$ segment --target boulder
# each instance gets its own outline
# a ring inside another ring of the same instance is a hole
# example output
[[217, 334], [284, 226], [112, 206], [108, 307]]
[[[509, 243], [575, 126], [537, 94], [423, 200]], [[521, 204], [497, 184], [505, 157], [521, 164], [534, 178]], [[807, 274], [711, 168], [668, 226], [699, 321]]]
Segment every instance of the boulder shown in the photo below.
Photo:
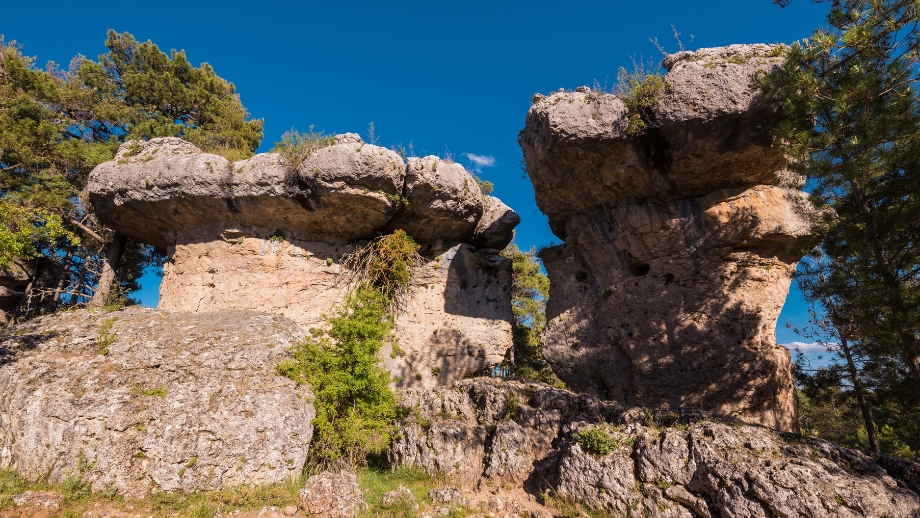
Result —
[[405, 194], [407, 202], [402, 212], [391, 224], [393, 228], [401, 228], [421, 242], [430, 242], [440, 239], [450, 241], [468, 242], [473, 236], [483, 212], [483, 195], [474, 178], [458, 163], [445, 161], [433, 156], [429, 156], [422, 158], [408, 158]]
[[471, 507], [470, 501], [465, 497], [460, 489], [452, 486], [434, 488], [428, 491], [428, 496], [431, 501], [436, 504], [445, 504], [459, 506]]
[[[548, 215], [552, 231], [566, 243], [540, 253], [551, 281], [547, 328], [541, 338], [544, 353], [556, 372], [570, 387], [627, 404], [660, 407], [696, 405], [710, 411], [785, 430], [798, 429], [789, 352], [776, 344], [774, 329], [797, 262], [816, 242], [810, 234], [811, 208], [804, 194], [794, 188], [802, 182], [788, 171], [782, 148], [771, 146], [771, 132], [780, 117], [776, 108], [762, 103], [751, 81], [756, 73], [768, 73], [783, 63], [779, 47], [766, 45], [735, 45], [673, 55], [665, 59], [667, 89], [647, 111], [631, 115], [620, 97], [582, 90], [535, 98], [520, 140], [540, 208]], [[645, 126], [635, 127], [634, 116], [638, 115]]]
[[348, 472], [335, 473], [327, 471], [309, 478], [299, 494], [299, 502], [306, 515], [321, 518], [355, 517], [368, 506], [358, 485], [356, 475]]
[[34, 265], [19, 258], [15, 258], [6, 270], [0, 270], [0, 326], [4, 326], [8, 324], [13, 317], [15, 312], [22, 302], [25, 295], [25, 291], [34, 274]]
[[401, 194], [404, 171], [402, 159], [392, 151], [380, 147], [354, 143], [333, 145], [314, 152], [295, 172], [279, 154], [269, 153], [232, 163], [217, 155], [209, 154], [178, 138], [168, 137], [141, 141], [129, 141], [121, 146], [114, 160], [99, 165], [91, 173], [87, 190], [98, 217], [106, 225], [136, 240], [166, 251], [181, 236], [226, 224], [281, 229], [303, 236], [335, 236], [347, 239], [372, 236], [396, 213], [397, 203], [387, 197]]
[[483, 205], [483, 214], [476, 228], [471, 244], [478, 248], [485, 248], [501, 250], [510, 244], [514, 236], [514, 229], [520, 222], [520, 216], [498, 198], [490, 196], [484, 196]]
[[406, 166], [401, 156], [392, 150], [359, 142], [349, 142], [322, 148], [310, 154], [298, 168], [298, 179], [305, 194], [303, 198], [306, 208], [316, 215], [316, 221], [311, 221], [305, 228], [316, 234], [344, 237], [372, 237], [393, 218], [399, 206], [406, 174]]
[[[551, 491], [560, 498], [611, 514], [685, 517], [742, 516], [778, 517], [821, 516], [912, 517], [920, 513], [920, 495], [864, 454], [812, 438], [780, 432], [688, 408], [652, 410], [622, 406], [542, 384], [479, 378], [464, 380], [453, 387], [402, 391], [397, 398], [414, 411], [399, 424], [400, 433], [389, 454], [398, 465], [418, 466], [430, 473], [472, 486], [484, 481], [488, 486], [523, 485], [531, 495]], [[509, 442], [501, 438], [514, 428], [517, 439]], [[462, 458], [467, 468], [452, 465], [454, 457]], [[586, 441], [585, 436], [599, 437], [600, 441]]]
[[300, 474], [311, 441], [314, 412], [309, 391], [277, 374], [277, 363], [287, 357], [287, 347], [304, 332], [297, 324], [281, 317], [254, 312], [228, 311], [215, 313], [181, 314], [133, 308], [113, 313], [94, 313], [82, 310], [57, 313], [14, 326], [0, 338], [0, 469], [14, 469], [27, 479], [60, 482], [69, 476], [83, 478], [96, 492], [111, 487], [129, 498], [142, 498], [155, 491], [202, 491], [235, 486], [279, 483]]
[[[436, 243], [423, 245], [421, 252], [424, 262], [417, 270], [414, 284], [402, 310], [396, 317], [394, 338], [382, 351], [383, 359], [399, 387], [418, 387], [445, 384], [485, 370], [501, 362], [512, 343], [512, 315], [510, 303], [511, 263], [493, 250], [475, 250], [469, 245]], [[353, 244], [330, 245], [325, 242], [269, 236], [266, 229], [235, 227], [223, 231], [219, 240], [191, 240], [176, 245], [171, 259], [164, 267], [159, 309], [178, 312], [200, 312], [255, 309], [282, 315], [309, 328], [323, 326], [325, 317], [342, 299], [347, 288], [342, 276], [341, 258], [355, 249]]]

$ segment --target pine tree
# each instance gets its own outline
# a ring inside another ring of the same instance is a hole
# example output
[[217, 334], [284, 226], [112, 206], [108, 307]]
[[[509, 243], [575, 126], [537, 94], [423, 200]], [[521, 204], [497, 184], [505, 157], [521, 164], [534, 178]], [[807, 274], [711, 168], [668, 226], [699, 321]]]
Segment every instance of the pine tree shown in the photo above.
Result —
[[[139, 43], [130, 34], [108, 31], [107, 50], [97, 62], [77, 56], [65, 71], [52, 62], [44, 69], [35, 68], [34, 59], [24, 56], [18, 45], [0, 40], [0, 218], [5, 223], [0, 233], [0, 270], [16, 259], [46, 258], [53, 269], [51, 287], [37, 288], [42, 294], [31, 310], [52, 308], [64, 300], [104, 305], [131, 289], [145, 267], [163, 263], [163, 256], [141, 243], [134, 243], [104, 228], [81, 198], [90, 171], [101, 162], [112, 159], [119, 145], [126, 140], [171, 136], [186, 138], [206, 151], [218, 153], [235, 160], [251, 156], [261, 140], [263, 121], [250, 119], [232, 84], [219, 77], [208, 63], [193, 68], [183, 52], [162, 53], [152, 42]], [[22, 298], [32, 301], [31, 291]], [[39, 268], [30, 275], [40, 277]]]
[[[841, 343], [857, 344], [865, 357], [856, 373], [869, 389], [865, 397], [876, 402], [872, 411], [880, 424], [878, 442], [883, 451], [892, 428], [883, 423], [902, 423], [895, 431], [918, 448], [920, 439], [910, 421], [920, 408], [920, 254], [917, 249], [920, 228], [915, 223], [920, 217], [920, 106], [915, 85], [920, 75], [920, 40], [917, 29], [920, 18], [920, 3], [904, 0], [832, 0], [826, 29], [818, 29], [811, 37], [790, 46], [780, 72], [758, 78], [766, 100], [780, 106], [785, 119], [777, 129], [777, 140], [792, 158], [792, 168], [808, 177], [806, 187], [815, 206], [814, 229], [823, 237], [821, 248], [828, 259], [825, 283], [813, 284], [805, 294], [814, 301], [836, 300], [846, 312], [831, 316]], [[774, 0], [785, 6], [790, 0]]]

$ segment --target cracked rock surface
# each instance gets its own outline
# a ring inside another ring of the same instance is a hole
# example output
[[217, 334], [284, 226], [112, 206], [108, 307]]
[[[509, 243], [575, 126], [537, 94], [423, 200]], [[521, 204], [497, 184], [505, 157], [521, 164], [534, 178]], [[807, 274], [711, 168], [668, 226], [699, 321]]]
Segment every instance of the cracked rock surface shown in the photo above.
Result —
[[[560, 496], [616, 515], [660, 517], [859, 517], [913, 517], [920, 513], [919, 481], [894, 478], [905, 473], [916, 473], [916, 465], [909, 463], [900, 473], [888, 472], [867, 455], [819, 440], [749, 425], [730, 418], [715, 418], [694, 409], [652, 411], [636, 408], [625, 410], [617, 404], [541, 384], [480, 378], [461, 381], [451, 388], [403, 391], [399, 401], [413, 411], [400, 425], [401, 436], [389, 453], [398, 464], [419, 466], [434, 475], [443, 475], [469, 487], [483, 481], [502, 486], [521, 486], [534, 495], [551, 488]], [[579, 434], [601, 430], [607, 435], [609, 452], [588, 451]]]
[[59, 482], [70, 476], [81, 476], [98, 492], [110, 485], [129, 498], [141, 498], [153, 491], [199, 491], [234, 486], [278, 483], [300, 474], [312, 435], [312, 394], [277, 373], [277, 363], [286, 357], [286, 348], [304, 331], [291, 320], [256, 312], [230, 311], [217, 313], [177, 314], [134, 308], [112, 313], [96, 313], [80, 310], [40, 317], [8, 329], [0, 337], [0, 468], [13, 469], [26, 478]]
[[[796, 187], [801, 181], [788, 171], [782, 149], [771, 145], [772, 130], [779, 118], [776, 108], [761, 103], [751, 78], [758, 73], [768, 73], [782, 63], [780, 48], [768, 45], [734, 45], [672, 55], [665, 59], [667, 89], [648, 110], [632, 115], [620, 97], [583, 90], [535, 96], [520, 141], [539, 207], [547, 214], [553, 232], [566, 242], [540, 253], [551, 281], [546, 329], [541, 338], [543, 350], [558, 376], [571, 387], [631, 406], [669, 407], [690, 406], [787, 431], [798, 429], [789, 351], [775, 343], [775, 329], [797, 262], [814, 243], [809, 224], [810, 204]], [[637, 114], [645, 126], [630, 125], [631, 116]]]

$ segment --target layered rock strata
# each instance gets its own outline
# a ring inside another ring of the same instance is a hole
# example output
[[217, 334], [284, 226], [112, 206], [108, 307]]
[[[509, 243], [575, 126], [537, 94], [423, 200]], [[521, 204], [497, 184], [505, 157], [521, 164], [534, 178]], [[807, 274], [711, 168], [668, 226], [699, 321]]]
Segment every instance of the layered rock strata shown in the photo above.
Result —
[[153, 491], [199, 491], [233, 486], [279, 483], [301, 474], [312, 435], [313, 410], [310, 391], [277, 374], [277, 363], [287, 357], [287, 348], [304, 329], [287, 318], [253, 312], [232, 311], [192, 314], [173, 313], [130, 308], [119, 312], [94, 314], [83, 310], [53, 314], [16, 325], [0, 336], [0, 469], [13, 469], [28, 479], [60, 482], [69, 477], [83, 478], [96, 491], [113, 488], [126, 497], [141, 498]]
[[87, 192], [100, 219], [113, 229], [169, 253], [170, 259], [164, 268], [159, 309], [174, 311], [256, 310], [277, 313], [307, 326], [319, 326], [344, 294], [340, 260], [369, 238], [401, 228], [419, 242], [425, 260], [404, 311], [397, 319], [395, 336], [399, 337], [386, 361], [403, 386], [431, 385], [461, 378], [500, 362], [511, 344], [510, 263], [496, 253], [509, 243], [520, 217], [498, 199], [483, 195], [473, 177], [459, 165], [433, 157], [404, 159], [392, 150], [363, 143], [356, 134], [337, 135], [334, 144], [311, 153], [301, 164], [289, 164], [281, 155], [269, 153], [232, 163], [220, 156], [209, 154], [178, 138], [165, 138], [123, 144], [114, 160], [101, 164], [92, 172]]
[[523, 487], [534, 496], [547, 493], [618, 516], [709, 518], [721, 516], [771, 517], [913, 517], [920, 513], [920, 498], [916, 464], [882, 459], [896, 469], [888, 472], [867, 455], [819, 440], [745, 424], [730, 418], [714, 418], [696, 409], [679, 409], [660, 412], [637, 408], [626, 410], [620, 404], [535, 383], [506, 382], [480, 378], [462, 381], [453, 388], [403, 391], [397, 398], [413, 411], [400, 425], [400, 433], [390, 452], [391, 459], [399, 465], [415, 466], [468, 487]]
[[547, 328], [542, 339], [544, 352], [559, 376], [571, 386], [629, 405], [657, 407], [694, 406], [783, 430], [797, 428], [789, 352], [776, 344], [774, 330], [796, 263], [811, 244], [805, 198], [795, 187], [801, 180], [788, 172], [782, 150], [771, 145], [771, 132], [779, 117], [774, 108], [760, 103], [751, 79], [756, 72], [768, 73], [781, 63], [779, 48], [765, 45], [737, 45], [675, 54], [665, 59], [667, 89], [649, 109], [632, 115], [621, 98], [584, 89], [535, 97], [520, 140], [539, 208], [547, 214], [552, 231], [566, 242], [541, 254], [551, 281]]

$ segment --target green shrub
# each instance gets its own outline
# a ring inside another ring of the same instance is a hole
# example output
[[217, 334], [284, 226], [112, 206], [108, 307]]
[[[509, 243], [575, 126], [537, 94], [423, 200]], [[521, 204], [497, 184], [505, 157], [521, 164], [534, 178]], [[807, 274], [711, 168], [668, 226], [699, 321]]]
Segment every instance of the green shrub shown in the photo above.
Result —
[[489, 195], [493, 192], [494, 188], [494, 184], [489, 181], [483, 180], [476, 175], [473, 175], [475, 180], [481, 191], [483, 195]]
[[627, 133], [631, 135], [639, 135], [645, 131], [646, 123], [652, 107], [661, 96], [670, 92], [671, 88], [664, 78], [660, 67], [640, 62], [634, 64], [634, 68], [631, 72], [624, 68], [620, 68], [617, 75], [618, 84], [614, 91], [626, 105], [628, 112], [628, 121]]
[[284, 232], [280, 229], [276, 229], [276, 231], [271, 234], [267, 238], [269, 242], [274, 243], [282, 243], [285, 239]]
[[601, 428], [590, 428], [592, 429], [583, 430], [576, 433], [575, 437], [578, 443], [585, 452], [598, 455], [607, 455], [619, 447], [620, 441], [612, 436], [605, 430]]
[[272, 151], [281, 154], [293, 169], [297, 169], [306, 158], [313, 152], [319, 149], [333, 145], [336, 141], [335, 137], [330, 135], [325, 135], [322, 131], [318, 132], [314, 131], [312, 124], [308, 129], [308, 133], [301, 133], [297, 130], [293, 128], [283, 134], [280, 142], [275, 143], [275, 146]]
[[365, 466], [368, 454], [381, 454], [389, 444], [393, 432], [397, 408], [394, 396], [389, 387], [390, 375], [379, 363], [378, 354], [392, 326], [392, 319], [388, 316], [389, 298], [371, 285], [363, 285], [349, 294], [345, 302], [329, 319], [330, 328], [326, 336], [306, 336], [291, 351], [292, 359], [279, 364], [279, 372], [300, 384], [308, 385], [314, 393], [316, 416], [313, 422], [314, 432], [310, 453], [312, 463], [324, 467]]
[[516, 394], [512, 393], [507, 396], [506, 404], [503, 416], [503, 420], [513, 420], [517, 418], [519, 413], [520, 407]]

